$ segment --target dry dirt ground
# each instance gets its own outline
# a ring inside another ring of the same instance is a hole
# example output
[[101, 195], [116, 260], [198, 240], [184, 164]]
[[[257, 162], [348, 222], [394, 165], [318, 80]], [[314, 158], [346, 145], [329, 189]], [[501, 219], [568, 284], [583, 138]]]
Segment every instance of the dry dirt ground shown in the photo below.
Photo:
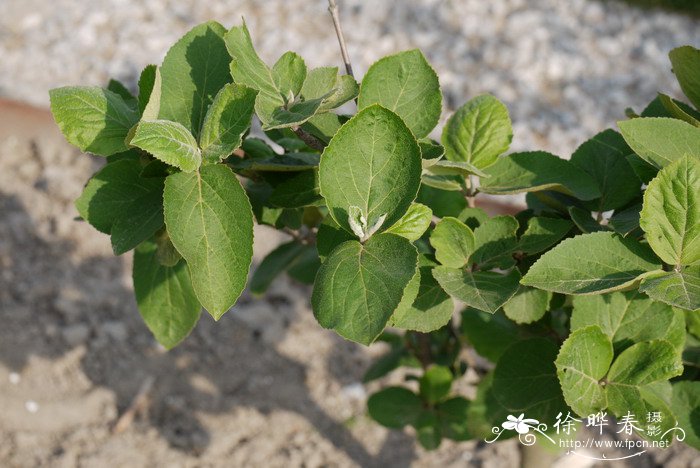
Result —
[[[519, 465], [521, 453], [514, 441], [491, 445], [474, 442], [459, 444], [445, 442], [438, 451], [428, 453], [417, 447], [411, 432], [386, 431], [368, 419], [365, 408], [366, 391], [358, 383], [372, 356], [382, 351], [381, 347], [366, 349], [343, 340], [316, 325], [308, 305], [308, 290], [283, 279], [262, 300], [246, 296], [216, 325], [206, 314], [186, 342], [167, 354], [157, 346], [138, 315], [131, 288], [130, 257], [114, 258], [107, 238], [77, 220], [73, 202], [87, 178], [99, 167], [98, 159], [83, 155], [65, 145], [47, 113], [0, 103], [0, 467], [195, 467], [444, 466], [510, 467]], [[112, 434], [113, 424], [129, 405], [145, 380], [155, 378], [148, 408], [122, 433]], [[698, 452], [675, 449], [620, 466], [690, 466]], [[279, 242], [277, 235], [260, 227], [256, 233], [256, 262]], [[579, 466], [572, 457], [562, 457], [559, 466]]]

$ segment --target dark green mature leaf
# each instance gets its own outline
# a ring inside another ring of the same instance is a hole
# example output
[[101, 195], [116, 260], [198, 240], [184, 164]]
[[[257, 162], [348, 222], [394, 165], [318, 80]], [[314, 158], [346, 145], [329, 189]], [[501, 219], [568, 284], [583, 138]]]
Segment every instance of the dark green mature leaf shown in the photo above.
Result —
[[639, 228], [640, 218], [640, 213], [642, 208], [642, 204], [637, 204], [618, 212], [617, 211], [609, 218], [608, 225], [621, 235], [626, 236], [632, 233]]
[[323, 262], [337, 246], [349, 240], [353, 240], [356, 238], [347, 231], [343, 229], [328, 215], [320, 225], [317, 234], [317, 247], [319, 255]]
[[644, 195], [644, 202], [640, 217], [640, 226], [645, 232], [648, 243], [660, 258], [665, 262], [672, 265], [689, 265], [700, 261], [700, 158], [685, 156], [670, 164], [660, 171], [657, 177], [651, 181]]
[[356, 241], [347, 241], [335, 248], [322, 265], [317, 275], [312, 296], [312, 304], [315, 316], [323, 327], [332, 329], [345, 338], [367, 345], [373, 342], [382, 331], [401, 301], [404, 290], [416, 273], [418, 255], [414, 246], [405, 238], [391, 234], [380, 234], [372, 237], [363, 245]]
[[370, 396], [367, 403], [370, 416], [380, 424], [387, 427], [399, 429], [408, 424], [413, 424], [418, 420], [423, 408], [422, 400], [413, 392], [403, 387], [388, 387]]
[[452, 268], [460, 268], [468, 264], [469, 259], [474, 252], [474, 235], [470, 228], [457, 219], [452, 217], [445, 217], [435, 227], [430, 236], [430, 242], [435, 250], [435, 256], [442, 265]]
[[418, 419], [414, 424], [418, 441], [425, 450], [434, 450], [438, 448], [442, 440], [440, 420], [433, 410], [424, 410]]
[[423, 204], [417, 203], [412, 203], [407, 212], [393, 225], [386, 230], [386, 232], [398, 235], [406, 238], [411, 241], [416, 241], [423, 235], [430, 225], [432, 218], [432, 210]]
[[571, 330], [575, 331], [595, 324], [609, 337], [616, 352], [620, 352], [635, 343], [657, 339], [667, 340], [679, 350], [683, 348], [685, 339], [685, 327], [682, 320], [677, 320], [675, 316], [680, 314], [667, 305], [653, 301], [636, 291], [623, 292], [600, 295], [576, 296], [573, 301], [574, 308], [571, 317]]
[[494, 397], [507, 409], [517, 414], [524, 413], [529, 417], [542, 421], [553, 421], [559, 412], [566, 411], [566, 406], [557, 376], [557, 370], [554, 363], [557, 355], [558, 347], [552, 341], [542, 338], [533, 338], [513, 343], [500, 357], [494, 371], [493, 382]]
[[626, 205], [640, 194], [641, 181], [632, 175], [632, 170], [625, 157], [633, 152], [618, 132], [608, 129], [598, 134], [580, 146], [572, 155], [571, 162], [586, 172], [597, 182], [601, 195], [599, 199], [587, 202], [586, 206], [591, 210], [602, 212], [622, 207]]
[[518, 241], [516, 235], [519, 226], [517, 220], [511, 216], [508, 215], [504, 216], [497, 216], [486, 220], [478, 227], [474, 231], [474, 252], [471, 258], [471, 262], [477, 264], [480, 269], [489, 269], [497, 267], [503, 269], [509, 268], [515, 264], [512, 254], [517, 248]]
[[473, 308], [467, 308], [462, 312], [460, 330], [474, 348], [478, 354], [495, 363], [510, 345], [521, 338], [519, 333], [520, 329], [514, 322], [510, 320], [500, 311], [493, 314], [484, 312]]
[[91, 178], [80, 197], [76, 201], [76, 207], [81, 216], [99, 231], [113, 235], [112, 242], [115, 253], [119, 255], [129, 250], [150, 237], [163, 226], [163, 211], [162, 204], [163, 178], [144, 178], [139, 176], [142, 168], [137, 160], [123, 159], [108, 164]]
[[374, 105], [365, 108], [351, 119], [338, 131], [324, 151], [320, 163], [320, 188], [332, 217], [343, 228], [352, 232], [349, 222], [350, 207], [357, 206], [370, 225], [385, 215], [383, 226], [390, 227], [403, 216], [416, 196], [420, 184], [421, 164], [420, 150], [410, 131], [396, 114], [378, 105]]
[[515, 268], [506, 274], [487, 271], [478, 271], [474, 272], [443, 266], [439, 266], [433, 269], [433, 276], [448, 294], [470, 306], [489, 313], [494, 313], [516, 293], [519, 286], [520, 274]]
[[444, 217], [449, 216], [458, 217], [462, 210], [467, 207], [467, 202], [462, 193], [445, 191], [422, 185], [420, 188], [416, 201], [425, 205], [431, 208], [435, 216], [440, 217]]
[[495, 162], [498, 156], [507, 150], [512, 140], [513, 133], [511, 123], [506, 106], [493, 96], [489, 95], [480, 95], [469, 101], [457, 110], [450, 118], [443, 129], [442, 138], [446, 158], [452, 161], [464, 162], [481, 169], [489, 166]]
[[230, 158], [227, 162], [230, 166], [236, 169], [248, 169], [253, 171], [272, 172], [294, 172], [305, 171], [317, 168], [319, 164], [320, 155], [316, 153], [306, 153], [297, 152], [281, 155], [274, 155], [270, 157], [247, 159]]
[[546, 250], [564, 237], [573, 228], [573, 223], [568, 220], [555, 218], [537, 217], [533, 217], [528, 222], [527, 229], [519, 239], [518, 249], [529, 255], [538, 253]]
[[251, 279], [249, 287], [252, 294], [263, 294], [277, 276], [286, 270], [298, 257], [303, 251], [305, 246], [299, 242], [293, 241], [281, 245], [267, 255], [256, 269]]
[[457, 396], [453, 397], [441, 402], [436, 405], [436, 414], [441, 425], [439, 430], [443, 436], [452, 440], [463, 441], [475, 438], [468, 428], [468, 415], [470, 408], [471, 402], [465, 398]]
[[396, 113], [406, 124], [417, 138], [421, 138], [427, 135], [437, 124], [442, 110], [442, 98], [438, 78], [435, 72], [419, 50], [415, 49], [384, 57], [374, 63], [368, 70], [363, 79], [358, 98], [358, 109], [364, 109], [374, 104], [378, 104]]
[[203, 166], [198, 172], [173, 174], [166, 179], [164, 199], [166, 224], [172, 243], [187, 262], [192, 278], [193, 286], [199, 300], [216, 321], [235, 303], [245, 286], [252, 257], [253, 229], [253, 217], [250, 202], [233, 172], [228, 167], [221, 165]]
[[637, 155], [638, 154], [629, 154], [626, 158], [630, 166], [642, 183], [648, 184], [657, 174], [659, 170], [658, 168]]
[[119, 95], [111, 91], [96, 87], [64, 87], [50, 90], [51, 111], [55, 120], [68, 142], [87, 152], [102, 156], [108, 156], [128, 150], [124, 141], [130, 128], [137, 122], [139, 117], [137, 111], [129, 106]]
[[596, 182], [590, 175], [570, 162], [549, 153], [540, 151], [536, 152], [515, 153], [501, 157], [485, 171], [490, 176], [482, 180], [480, 190], [486, 193], [499, 194], [509, 194], [550, 190], [574, 196], [581, 200], [590, 200], [599, 198], [601, 194]]
[[187, 128], [178, 123], [164, 120], [155, 120], [153, 121], [140, 121], [136, 129], [130, 144], [148, 152], [158, 159], [170, 165], [177, 167], [186, 172], [193, 172], [201, 165], [202, 159], [201, 152], [194, 137]]
[[607, 408], [607, 401], [604, 387], [599, 384], [607, 373], [613, 359], [613, 347], [609, 337], [596, 325], [578, 329], [569, 336], [562, 346], [556, 360], [557, 373], [566, 402], [578, 415], [584, 416], [596, 413]]
[[181, 261], [172, 266], [164, 266], [157, 260], [157, 244], [148, 240], [137, 247], [134, 255], [133, 270], [134, 291], [139, 310], [146, 324], [153, 334], [158, 342], [167, 349], [171, 349], [182, 341], [193, 329], [200, 317], [201, 307], [193, 290], [185, 262]]
[[211, 21], [196, 26], [186, 34], [168, 51], [160, 68], [162, 81], [158, 119], [174, 121], [181, 124], [191, 132], [194, 137], [198, 139], [207, 110], [220, 89], [232, 80], [229, 71], [230, 56], [224, 42], [225, 28], [218, 23]]
[[111, 91], [121, 96], [125, 103], [130, 107], [134, 109], [138, 108], [137, 107], [137, 102], [136, 98], [123, 83], [118, 80], [114, 79], [110, 79], [108, 83], [107, 90]]
[[426, 370], [424, 374], [419, 380], [420, 396], [426, 400], [429, 404], [434, 404], [444, 399], [448, 396], [453, 380], [453, 375], [449, 368], [442, 366], [433, 366]]
[[323, 200], [320, 194], [318, 175], [318, 171], [314, 170], [307, 170], [298, 172], [293, 176], [285, 181], [275, 186], [269, 200], [275, 206], [286, 208], [296, 208], [321, 204]]
[[516, 294], [507, 302], [503, 305], [503, 309], [507, 317], [517, 323], [532, 323], [542, 318], [548, 309], [550, 301], [552, 297], [552, 293], [547, 291], [528, 287], [521, 285]]
[[700, 108], [700, 51], [692, 46], [684, 46], [673, 49], [669, 54], [674, 72], [684, 93], [696, 108]]
[[649, 276], [643, 280], [639, 289], [653, 299], [682, 309], [693, 311], [700, 309], [700, 265], [695, 265], [686, 267], [679, 271], [666, 272], [660, 271]]
[[700, 381], [681, 381], [673, 383], [673, 394], [671, 402], [671, 407], [680, 427], [684, 429], [686, 437], [684, 442], [692, 447], [700, 450]]
[[571, 206], [567, 209], [572, 220], [582, 233], [589, 233], [608, 230], [592, 217], [592, 213], [589, 211], [575, 206]]
[[228, 84], [221, 89], [214, 99], [204, 119], [199, 142], [204, 160], [211, 163], [217, 163], [229, 156], [236, 149], [241, 145], [243, 134], [247, 131], [251, 124], [257, 92], [251, 88], [237, 84]]
[[636, 118], [626, 121], [619, 121], [618, 125], [626, 141], [635, 153], [652, 165], [659, 169], [686, 155], [700, 158], [700, 129], [680, 120], [668, 118]]
[[[138, 97], [138, 109], [140, 114], [143, 115], [145, 109], [148, 104], [152, 94], [155, 92], [158, 96], [158, 101], [160, 98], [160, 87], [161, 85], [158, 67], [152, 64], [146, 66], [142, 71], [138, 83], [139, 92]], [[157, 114], [154, 116], [147, 117], [147, 119], [157, 118]]]
[[564, 240], [553, 249], [544, 254], [529, 270], [522, 280], [523, 284], [546, 290], [568, 294], [581, 294], [600, 293], [623, 289], [631, 286], [638, 282], [641, 275], [659, 268], [658, 260], [649, 248], [632, 239], [622, 237], [610, 232], [598, 232], [578, 236]]

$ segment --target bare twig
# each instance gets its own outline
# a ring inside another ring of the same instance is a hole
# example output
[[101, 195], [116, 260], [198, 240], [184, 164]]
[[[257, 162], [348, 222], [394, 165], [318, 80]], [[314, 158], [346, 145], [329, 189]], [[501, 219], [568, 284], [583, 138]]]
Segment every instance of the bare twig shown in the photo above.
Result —
[[328, 0], [329, 6], [328, 10], [332, 18], [340, 47], [342, 56], [346, 70], [346, 73], [354, 78], [352, 67], [345, 40], [340, 21], [336, 0]]
[[300, 127], [297, 126], [292, 129], [298, 137], [309, 147], [321, 151], [323, 151], [326, 145], [321, 141], [311, 134], [307, 132]]
[[112, 430], [112, 434], [119, 434], [128, 428], [132, 423], [136, 415], [141, 412], [147, 407], [149, 395], [153, 387], [155, 380], [154, 376], [148, 376], [143, 382], [136, 395], [127, 409], [117, 421]]

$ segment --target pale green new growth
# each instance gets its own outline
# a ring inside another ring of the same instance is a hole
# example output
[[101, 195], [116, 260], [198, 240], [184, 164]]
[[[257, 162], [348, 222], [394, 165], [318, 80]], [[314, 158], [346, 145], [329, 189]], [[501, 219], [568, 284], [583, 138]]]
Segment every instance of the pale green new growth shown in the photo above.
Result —
[[131, 145], [142, 149], [150, 153], [158, 159], [170, 165], [177, 167], [186, 172], [192, 172], [201, 166], [202, 158], [201, 152], [194, 137], [184, 126], [176, 122], [161, 120], [154, 121], [141, 121], [136, 128], [134, 135], [131, 141]]
[[474, 252], [474, 235], [471, 229], [455, 218], [449, 217], [445, 217], [437, 224], [430, 237], [430, 242], [435, 250], [435, 255], [437, 259], [442, 265], [452, 268], [460, 268], [467, 265], [470, 257]]
[[638, 118], [630, 120], [617, 122], [622, 134], [629, 145], [639, 156], [652, 165], [660, 169], [685, 156], [700, 157], [700, 129], [680, 120], [665, 118]]

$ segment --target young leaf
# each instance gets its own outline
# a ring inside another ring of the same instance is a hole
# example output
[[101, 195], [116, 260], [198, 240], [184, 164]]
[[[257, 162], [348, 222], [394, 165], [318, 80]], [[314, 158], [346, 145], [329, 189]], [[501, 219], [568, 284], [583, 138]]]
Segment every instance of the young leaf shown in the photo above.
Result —
[[448, 396], [453, 380], [453, 375], [449, 368], [442, 366], [433, 366], [425, 371], [419, 382], [420, 394], [428, 403], [433, 404], [437, 403], [444, 399]]
[[607, 373], [613, 359], [613, 347], [608, 336], [597, 326], [590, 326], [574, 331], [563, 344], [555, 362], [558, 376], [566, 403], [579, 415], [594, 414], [608, 407], [604, 388], [600, 383]]
[[265, 292], [276, 277], [294, 263], [294, 262], [304, 250], [305, 246], [299, 242], [293, 241], [281, 245], [267, 255], [256, 269], [251, 279], [249, 286], [251, 293], [258, 295], [265, 293]]
[[664, 339], [682, 349], [685, 339], [685, 326], [673, 317], [677, 314], [667, 305], [653, 301], [636, 291], [622, 292], [600, 295], [576, 296], [573, 300], [574, 309], [571, 318], [571, 330], [573, 331], [593, 325], [597, 326], [609, 337], [616, 352], [620, 352], [635, 343], [657, 339]]
[[433, 276], [448, 294], [470, 306], [489, 313], [494, 313], [516, 293], [519, 286], [520, 274], [515, 268], [506, 274], [487, 271], [472, 272], [443, 266], [439, 266], [433, 269]]
[[501, 157], [485, 171], [490, 176], [482, 180], [480, 190], [486, 193], [497, 194], [509, 194], [550, 190], [573, 196], [581, 200], [590, 200], [599, 198], [601, 194], [596, 182], [590, 175], [576, 166], [571, 162], [545, 152], [535, 152], [515, 153]]
[[557, 376], [557, 370], [554, 363], [557, 355], [558, 347], [551, 341], [544, 338], [532, 338], [512, 344], [499, 359], [493, 374], [493, 387], [494, 395], [501, 405], [513, 412], [526, 414], [528, 418], [532, 418], [542, 421], [554, 421], [558, 413], [567, 410]]
[[418, 420], [423, 408], [422, 400], [414, 393], [407, 389], [402, 387], [388, 387], [370, 396], [367, 403], [370, 416], [381, 425], [391, 428], [399, 429], [408, 424], [412, 424]]
[[243, 85], [233, 84], [228, 84], [221, 89], [214, 99], [205, 117], [199, 141], [204, 161], [212, 163], [217, 163], [229, 156], [236, 149], [241, 145], [243, 134], [250, 128], [257, 92]]
[[598, 134], [583, 144], [573, 153], [571, 160], [573, 164], [586, 172], [597, 182], [601, 195], [599, 199], [587, 202], [586, 206], [591, 210], [601, 212], [619, 208], [626, 205], [640, 194], [641, 182], [633, 175], [632, 170], [626, 158], [632, 151], [618, 132], [608, 129]]
[[552, 293], [550, 292], [524, 286], [520, 286], [516, 294], [503, 305], [503, 309], [507, 317], [519, 324], [525, 324], [534, 322], [542, 318], [548, 309], [550, 301], [552, 297]]
[[203, 306], [217, 320], [235, 303], [245, 285], [252, 257], [253, 225], [251, 205], [235, 175], [228, 167], [221, 165], [203, 166], [198, 172], [173, 174], [166, 179], [164, 201], [166, 226], [172, 242], [188, 264], [195, 293]]
[[338, 75], [338, 71], [337, 67], [323, 67], [314, 69], [308, 73], [301, 90], [301, 95], [305, 100], [322, 99], [322, 103], [319, 109], [321, 113], [335, 108], [350, 100], [355, 98], [358, 94], [359, 88], [356, 81], [350, 75]]
[[417, 240], [423, 235], [430, 225], [432, 218], [432, 210], [423, 204], [417, 203], [412, 203], [406, 213], [396, 223], [386, 230], [386, 232], [398, 235], [404, 237], [413, 242]]
[[527, 228], [521, 237], [517, 249], [529, 255], [535, 254], [546, 250], [567, 235], [574, 225], [568, 220], [555, 218], [537, 217], [533, 217], [528, 222]]
[[522, 280], [523, 284], [546, 290], [568, 294], [583, 294], [600, 293], [623, 289], [632, 285], [639, 281], [641, 275], [659, 268], [658, 260], [649, 248], [632, 239], [624, 238], [610, 232], [598, 232], [578, 236], [564, 240], [553, 249], [544, 254], [529, 270]]
[[385, 226], [391, 226], [403, 216], [416, 196], [420, 182], [421, 166], [420, 150], [410, 131], [396, 114], [378, 105], [373, 105], [362, 110], [345, 124], [336, 134], [321, 156], [320, 169], [320, 189], [331, 215], [340, 226], [351, 232], [348, 217], [350, 206], [358, 206], [369, 221], [386, 214]]
[[417, 294], [412, 303], [405, 307], [398, 306], [391, 319], [391, 325], [397, 328], [417, 331], [427, 333], [439, 329], [448, 323], [454, 311], [454, 304], [451, 298], [440, 286], [432, 275], [432, 270], [436, 263], [421, 254], [419, 258], [419, 288]]
[[445, 157], [452, 161], [466, 162], [480, 169], [487, 167], [494, 163], [499, 155], [507, 151], [512, 140], [513, 133], [511, 123], [506, 106], [493, 96], [489, 95], [481, 95], [469, 101], [456, 111], [447, 122], [442, 132], [442, 143], [445, 148]]
[[682, 103], [682, 102], [674, 100], [674, 99], [667, 95], [659, 93], [658, 98], [671, 117], [682, 120], [696, 127], [700, 127], [700, 120], [698, 120], [698, 113]]
[[347, 241], [335, 248], [322, 265], [317, 275], [311, 301], [315, 316], [323, 327], [332, 329], [345, 338], [366, 345], [371, 344], [384, 329], [391, 316], [401, 301], [404, 290], [416, 273], [418, 255], [416, 249], [407, 239], [391, 234], [380, 234], [372, 237], [363, 245], [356, 241]]
[[306, 76], [307, 70], [304, 60], [297, 54], [291, 51], [283, 54], [273, 66], [271, 72], [276, 87], [281, 96], [285, 97], [288, 102], [300, 94]]
[[664, 272], [660, 271], [645, 278], [640, 286], [640, 290], [653, 299], [660, 302], [683, 309], [693, 311], [700, 309], [700, 265], [687, 266], [680, 271]]
[[660, 258], [666, 263], [672, 265], [689, 265], [700, 261], [700, 158], [684, 156], [662, 169], [655, 179], [651, 181], [644, 195], [644, 202], [640, 217], [640, 226], [645, 232], [648, 243]]
[[193, 290], [185, 262], [181, 261], [172, 266], [164, 266], [157, 260], [157, 247], [155, 242], [147, 241], [137, 247], [134, 255], [133, 268], [134, 291], [139, 310], [146, 324], [153, 334], [158, 342], [167, 349], [171, 349], [182, 341], [193, 329], [200, 317], [201, 307]]
[[680, 120], [668, 118], [636, 118], [630, 120], [617, 122], [622, 134], [626, 141], [636, 154], [652, 165], [659, 169], [686, 155], [700, 158], [700, 129]]
[[190, 131], [195, 138], [199, 137], [200, 132], [208, 107], [221, 88], [232, 80], [229, 71], [230, 56], [223, 40], [226, 29], [218, 23], [212, 21], [196, 26], [186, 34], [168, 51], [160, 68], [160, 73], [162, 80], [158, 119], [178, 122]]
[[139, 119], [137, 111], [129, 106], [119, 95], [111, 91], [95, 87], [64, 87], [50, 90], [51, 111], [55, 120], [68, 142], [87, 152], [102, 156], [108, 156], [128, 150], [124, 141], [130, 129]]
[[378, 104], [396, 113], [406, 124], [417, 138], [421, 138], [427, 135], [437, 124], [442, 110], [442, 98], [438, 78], [436, 74], [420, 51], [415, 49], [385, 57], [374, 63], [368, 70], [363, 79], [360, 89], [358, 100], [358, 106], [360, 110], [364, 109], [374, 104]]
[[674, 49], [668, 54], [673, 67], [673, 71], [676, 76], [683, 91], [690, 101], [696, 108], [700, 108], [700, 51], [692, 46], [683, 46]]
[[519, 226], [517, 220], [513, 217], [508, 215], [506, 216], [497, 216], [486, 220], [479, 227], [474, 230], [474, 252], [471, 258], [471, 262], [477, 264], [481, 270], [485, 269], [498, 268], [505, 269], [514, 265], [515, 261], [512, 256], [513, 251], [516, 250], [518, 243], [516, 233]]
[[441, 264], [451, 268], [460, 268], [464, 266], [468, 263], [470, 257], [474, 252], [474, 235], [470, 229], [456, 218], [448, 217], [444, 217], [436, 226], [430, 236], [430, 242], [435, 250], [435, 255], [437, 259]]
[[186, 172], [192, 172], [199, 168], [202, 160], [201, 152], [193, 135], [182, 125], [176, 122], [161, 120], [141, 121], [136, 128], [131, 144], [148, 152], [158, 159], [170, 165], [177, 167]]
[[[146, 66], [141, 73], [138, 83], [139, 92], [138, 97], [138, 104], [139, 114], [143, 116], [145, 110], [154, 92], [158, 94], [158, 101], [160, 98], [160, 75], [158, 67], [152, 64]], [[156, 115], [145, 118], [149, 120], [157, 118], [157, 112]]]

